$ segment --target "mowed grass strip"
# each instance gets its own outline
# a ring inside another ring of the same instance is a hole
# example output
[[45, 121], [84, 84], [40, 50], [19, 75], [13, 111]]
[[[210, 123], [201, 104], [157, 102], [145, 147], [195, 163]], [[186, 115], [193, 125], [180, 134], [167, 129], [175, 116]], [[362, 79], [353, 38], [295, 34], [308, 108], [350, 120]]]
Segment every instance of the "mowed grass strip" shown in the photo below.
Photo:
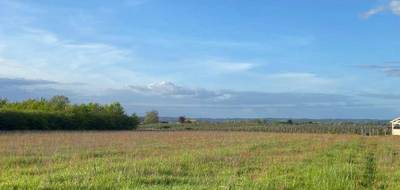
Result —
[[118, 132], [80, 132], [6, 133], [0, 134], [0, 189], [399, 189], [399, 161], [400, 139], [395, 137], [365, 137], [353, 135], [305, 134], [289, 134], [246, 132], [136, 132], [120, 131]]

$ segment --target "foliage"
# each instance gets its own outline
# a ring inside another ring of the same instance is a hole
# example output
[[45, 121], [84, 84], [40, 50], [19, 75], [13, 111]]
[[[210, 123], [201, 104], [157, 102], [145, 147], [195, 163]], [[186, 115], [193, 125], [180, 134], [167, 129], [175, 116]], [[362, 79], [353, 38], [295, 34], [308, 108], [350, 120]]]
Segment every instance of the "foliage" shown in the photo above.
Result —
[[144, 124], [148, 124], [159, 123], [159, 119], [158, 112], [154, 110], [153, 111], [147, 112], [145, 117], [144, 120]]
[[134, 127], [135, 125], [135, 129], [140, 123], [140, 117], [135, 113], [133, 113], [130, 117], [132, 123]]
[[0, 101], [0, 130], [123, 130], [136, 128], [139, 123], [139, 118], [135, 115], [130, 116], [126, 115], [124, 110], [120, 103], [117, 102], [109, 104], [101, 105], [96, 103], [80, 104], [71, 104], [68, 98], [64, 96], [55, 96], [48, 100], [42, 98], [38, 100], [30, 99], [20, 102], [16, 102]]
[[186, 118], [184, 116], [180, 116], [179, 118], [178, 116], [178, 122], [181, 123], [185, 123], [186, 122]]
[[9, 100], [5, 99], [0, 98], [0, 109], [5, 105], [9, 102], [7, 101]]
[[267, 121], [264, 119], [257, 119], [254, 121], [258, 124], [262, 125], [267, 124]]
[[57, 110], [65, 110], [70, 102], [68, 97], [62, 96], [53, 96], [48, 102], [48, 103], [55, 108], [52, 109]]

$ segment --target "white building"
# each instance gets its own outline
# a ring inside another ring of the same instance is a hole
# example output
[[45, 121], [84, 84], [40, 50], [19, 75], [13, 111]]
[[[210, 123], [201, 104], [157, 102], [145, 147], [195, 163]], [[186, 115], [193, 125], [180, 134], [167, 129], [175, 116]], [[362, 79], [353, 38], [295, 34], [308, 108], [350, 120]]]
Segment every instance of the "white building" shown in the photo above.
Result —
[[397, 118], [396, 118], [391, 121], [392, 127], [392, 135], [400, 135], [400, 117], [399, 117]]

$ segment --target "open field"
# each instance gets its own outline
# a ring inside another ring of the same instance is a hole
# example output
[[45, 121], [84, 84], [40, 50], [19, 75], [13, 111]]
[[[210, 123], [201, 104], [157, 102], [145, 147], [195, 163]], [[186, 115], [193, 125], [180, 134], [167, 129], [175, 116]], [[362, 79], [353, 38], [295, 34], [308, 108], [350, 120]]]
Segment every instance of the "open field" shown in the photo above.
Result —
[[0, 189], [196, 189], [400, 189], [400, 138], [391, 136], [368, 137], [356, 135], [266, 133], [258, 132], [179, 131], [175, 132], [140, 132], [120, 131], [118, 132], [23, 132], [0, 133]]

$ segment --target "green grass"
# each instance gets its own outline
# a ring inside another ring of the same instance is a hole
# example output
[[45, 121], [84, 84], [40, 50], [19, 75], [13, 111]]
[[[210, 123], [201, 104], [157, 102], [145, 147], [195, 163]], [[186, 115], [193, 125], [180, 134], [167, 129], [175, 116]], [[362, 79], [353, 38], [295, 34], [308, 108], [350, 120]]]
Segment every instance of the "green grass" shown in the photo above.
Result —
[[85, 132], [7, 133], [0, 134], [0, 189], [196, 189], [339, 189], [400, 189], [400, 165], [399, 161], [400, 138], [389, 136], [383, 137], [366, 137], [354, 135], [306, 134], [297, 134], [242, 132], [210, 132], [202, 131], [184, 132]]

